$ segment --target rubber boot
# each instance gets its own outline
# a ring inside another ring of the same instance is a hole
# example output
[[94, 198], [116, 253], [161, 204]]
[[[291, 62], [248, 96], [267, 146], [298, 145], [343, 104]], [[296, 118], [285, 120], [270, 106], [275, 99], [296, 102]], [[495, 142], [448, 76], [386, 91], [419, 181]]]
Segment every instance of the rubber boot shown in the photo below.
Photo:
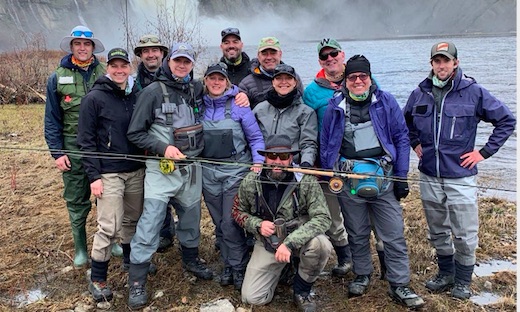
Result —
[[78, 268], [82, 267], [86, 265], [88, 260], [87, 248], [86, 237], [86, 231], [84, 226], [76, 227], [72, 226], [72, 233], [74, 242], [75, 254], [73, 263], [74, 267]]
[[130, 264], [128, 278], [129, 291], [128, 306], [132, 309], [138, 309], [144, 307], [147, 303], [147, 295], [146, 288], [147, 276], [150, 264], [150, 262], [139, 264]]
[[117, 257], [122, 257], [123, 255], [123, 251], [121, 246], [117, 243], [113, 243], [112, 245], [111, 254], [112, 256]]
[[387, 268], [386, 269], [385, 256], [384, 251], [378, 250], [377, 250], [380, 266], [380, 280], [385, 280], [386, 276]]

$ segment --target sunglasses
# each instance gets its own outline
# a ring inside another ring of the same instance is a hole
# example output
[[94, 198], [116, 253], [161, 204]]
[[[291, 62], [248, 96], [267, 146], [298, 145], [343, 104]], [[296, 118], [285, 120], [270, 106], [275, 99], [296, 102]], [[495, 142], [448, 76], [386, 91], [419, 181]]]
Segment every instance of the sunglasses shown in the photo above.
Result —
[[366, 81], [369, 77], [369, 75], [365, 73], [363, 73], [358, 75], [352, 74], [347, 76], [347, 80], [351, 82], [355, 82], [357, 79], [358, 78], [362, 81]]
[[283, 161], [290, 159], [291, 153], [285, 152], [279, 153], [273, 152], [269, 152], [265, 154], [266, 157], [271, 160], [275, 160], [278, 158]]
[[144, 37], [139, 40], [139, 43], [144, 44], [148, 42], [154, 43], [158, 43], [162, 42], [158, 39], [160, 38], [154, 37]]
[[239, 29], [237, 28], [227, 28], [221, 31], [221, 36], [224, 37], [231, 34], [235, 35], [239, 35]]
[[329, 56], [329, 55], [334, 58], [338, 56], [339, 52], [342, 52], [339, 50], [335, 49], [328, 52], [322, 53], [319, 54], [319, 59], [323, 61], [327, 60]]
[[73, 31], [71, 34], [71, 36], [77, 37], [81, 37], [92, 38], [93, 36], [93, 32], [89, 31], [85, 31], [77, 30], [78, 31]]

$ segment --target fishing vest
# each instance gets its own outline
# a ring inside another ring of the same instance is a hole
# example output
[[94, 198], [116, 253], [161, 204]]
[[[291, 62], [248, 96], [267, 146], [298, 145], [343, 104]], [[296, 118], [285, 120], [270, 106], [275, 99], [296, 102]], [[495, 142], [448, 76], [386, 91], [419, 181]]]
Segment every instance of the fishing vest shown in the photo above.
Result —
[[106, 71], [106, 67], [101, 64], [97, 64], [91, 74], [89, 81], [84, 81], [83, 77], [78, 69], [72, 69], [60, 67], [56, 70], [57, 84], [57, 92], [60, 97], [60, 105], [63, 111], [63, 135], [66, 136], [76, 137], [78, 132], [78, 125], [80, 106], [81, 100], [91, 88], [96, 80], [100, 77], [104, 75]]

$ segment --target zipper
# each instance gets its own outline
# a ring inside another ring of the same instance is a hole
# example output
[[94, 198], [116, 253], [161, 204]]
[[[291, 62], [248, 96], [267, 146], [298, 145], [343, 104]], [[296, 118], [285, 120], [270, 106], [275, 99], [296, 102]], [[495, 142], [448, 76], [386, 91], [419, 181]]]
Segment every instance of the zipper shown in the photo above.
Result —
[[456, 117], [454, 117], [456, 116], [452, 117], [452, 120], [450, 132], [450, 139], [453, 139], [455, 125], [456, 121]]

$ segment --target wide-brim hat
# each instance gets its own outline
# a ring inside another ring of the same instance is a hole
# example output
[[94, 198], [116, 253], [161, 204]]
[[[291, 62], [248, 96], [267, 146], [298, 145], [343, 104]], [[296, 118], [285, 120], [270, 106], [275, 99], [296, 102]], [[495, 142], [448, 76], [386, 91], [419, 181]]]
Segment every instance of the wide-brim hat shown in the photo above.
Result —
[[93, 33], [88, 27], [81, 25], [72, 28], [70, 36], [66, 36], [61, 40], [60, 47], [64, 52], [72, 53], [70, 43], [71, 45], [72, 40], [77, 39], [85, 39], [90, 40], [94, 43], [94, 48], [93, 53], [102, 53], [105, 49], [103, 45], [99, 39], [95, 38]]
[[139, 57], [140, 57], [142, 49], [150, 47], [157, 47], [164, 51], [164, 55], [167, 55], [169, 51], [168, 47], [162, 43], [158, 36], [149, 34], [148, 35], [144, 35], [140, 37], [138, 44], [134, 49], [134, 54]]
[[265, 149], [261, 150], [258, 150], [258, 153], [263, 156], [267, 153], [275, 152], [276, 153], [290, 153], [293, 155], [300, 153], [301, 149], [293, 149], [290, 137], [284, 134], [273, 134], [269, 135], [265, 141]]

